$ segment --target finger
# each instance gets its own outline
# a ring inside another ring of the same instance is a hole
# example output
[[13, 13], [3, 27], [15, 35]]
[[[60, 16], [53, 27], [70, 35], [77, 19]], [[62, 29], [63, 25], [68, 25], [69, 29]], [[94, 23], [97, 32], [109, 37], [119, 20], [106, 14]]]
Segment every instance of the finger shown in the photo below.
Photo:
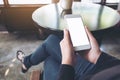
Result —
[[69, 31], [66, 29], [64, 29], [64, 39], [69, 39]]
[[90, 42], [90, 43], [93, 49], [95, 46], [95, 48], [98, 47], [98, 44], [96, 40], [93, 36], [91, 32], [86, 28], [86, 31], [88, 35]]
[[68, 42], [72, 43], [71, 40], [69, 31], [66, 29], [64, 29], [64, 40], [65, 38]]
[[90, 41], [96, 40], [95, 39], [90, 31], [89, 31], [87, 27], [85, 25], [85, 29]]

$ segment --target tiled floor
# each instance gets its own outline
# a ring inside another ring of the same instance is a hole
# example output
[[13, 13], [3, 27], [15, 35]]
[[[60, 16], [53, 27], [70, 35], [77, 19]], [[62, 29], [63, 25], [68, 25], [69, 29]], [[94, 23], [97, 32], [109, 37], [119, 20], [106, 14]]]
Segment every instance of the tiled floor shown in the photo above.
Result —
[[[0, 80], [29, 80], [32, 69], [33, 70], [42, 68], [42, 64], [38, 65], [39, 66], [31, 67], [33, 68], [29, 70], [26, 74], [22, 74], [20, 71], [21, 66], [19, 61], [16, 60], [16, 54], [15, 54], [17, 50], [23, 50], [26, 54], [27, 55], [33, 52], [42, 42], [42, 41], [37, 39], [35, 35], [27, 34], [20, 35], [16, 34], [9, 34], [5, 32], [6, 33], [1, 33], [0, 31]], [[117, 57], [118, 58], [120, 58], [120, 33], [119, 31], [117, 32], [112, 32], [109, 34], [106, 35], [108, 36], [103, 37], [103, 42], [102, 40], [101, 44], [102, 42], [101, 49], [104, 51], [108, 53]]]

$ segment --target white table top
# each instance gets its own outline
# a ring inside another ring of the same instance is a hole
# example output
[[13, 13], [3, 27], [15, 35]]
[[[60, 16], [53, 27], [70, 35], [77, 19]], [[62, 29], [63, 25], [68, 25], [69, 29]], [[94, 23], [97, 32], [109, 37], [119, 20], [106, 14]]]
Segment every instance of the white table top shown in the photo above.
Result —
[[[120, 21], [120, 17], [119, 13], [115, 10], [106, 6], [104, 6], [97, 4], [88, 3], [74, 2], [72, 6], [72, 14], [80, 14], [82, 16], [84, 23], [89, 29], [93, 31], [98, 30], [105, 29], [110, 27], [116, 24]], [[67, 27], [67, 26], [63, 18], [64, 13], [59, 5], [60, 4], [50, 4], [39, 8], [33, 12], [32, 17], [33, 21], [39, 25], [45, 28], [48, 28], [54, 30], [62, 30]]]

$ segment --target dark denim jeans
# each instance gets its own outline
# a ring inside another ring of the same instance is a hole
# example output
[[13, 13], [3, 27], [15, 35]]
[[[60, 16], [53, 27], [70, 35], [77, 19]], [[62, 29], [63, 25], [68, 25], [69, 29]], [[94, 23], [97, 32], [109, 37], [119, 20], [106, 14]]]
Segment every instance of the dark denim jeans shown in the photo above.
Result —
[[[36, 51], [30, 55], [25, 57], [24, 63], [27, 68], [29, 68], [34, 65], [36, 65], [43, 61], [45, 62], [44, 65], [44, 69], [43, 80], [57, 80], [57, 76], [59, 75], [57, 75], [59, 71], [59, 69], [61, 62], [61, 53], [60, 46], [59, 44], [62, 38], [61, 36], [61, 38], [57, 36], [53, 35], [51, 35], [43, 42], [44, 43], [37, 48], [39, 49], [36, 49]], [[75, 66], [75, 80], [79, 80], [83, 75], [87, 74], [91, 71], [94, 66], [95, 65], [85, 60], [79, 56], [77, 56], [77, 62]]]

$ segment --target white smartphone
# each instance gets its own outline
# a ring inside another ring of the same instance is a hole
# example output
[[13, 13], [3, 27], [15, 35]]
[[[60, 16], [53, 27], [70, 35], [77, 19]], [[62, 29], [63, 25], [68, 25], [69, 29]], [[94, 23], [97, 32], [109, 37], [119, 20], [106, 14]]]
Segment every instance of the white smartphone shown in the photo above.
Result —
[[90, 43], [87, 35], [85, 29], [82, 19], [80, 15], [76, 15], [68, 14], [64, 16], [64, 18], [66, 21], [68, 26], [68, 30], [69, 30], [72, 43], [75, 51], [86, 50], [86, 49], [90, 49]]

